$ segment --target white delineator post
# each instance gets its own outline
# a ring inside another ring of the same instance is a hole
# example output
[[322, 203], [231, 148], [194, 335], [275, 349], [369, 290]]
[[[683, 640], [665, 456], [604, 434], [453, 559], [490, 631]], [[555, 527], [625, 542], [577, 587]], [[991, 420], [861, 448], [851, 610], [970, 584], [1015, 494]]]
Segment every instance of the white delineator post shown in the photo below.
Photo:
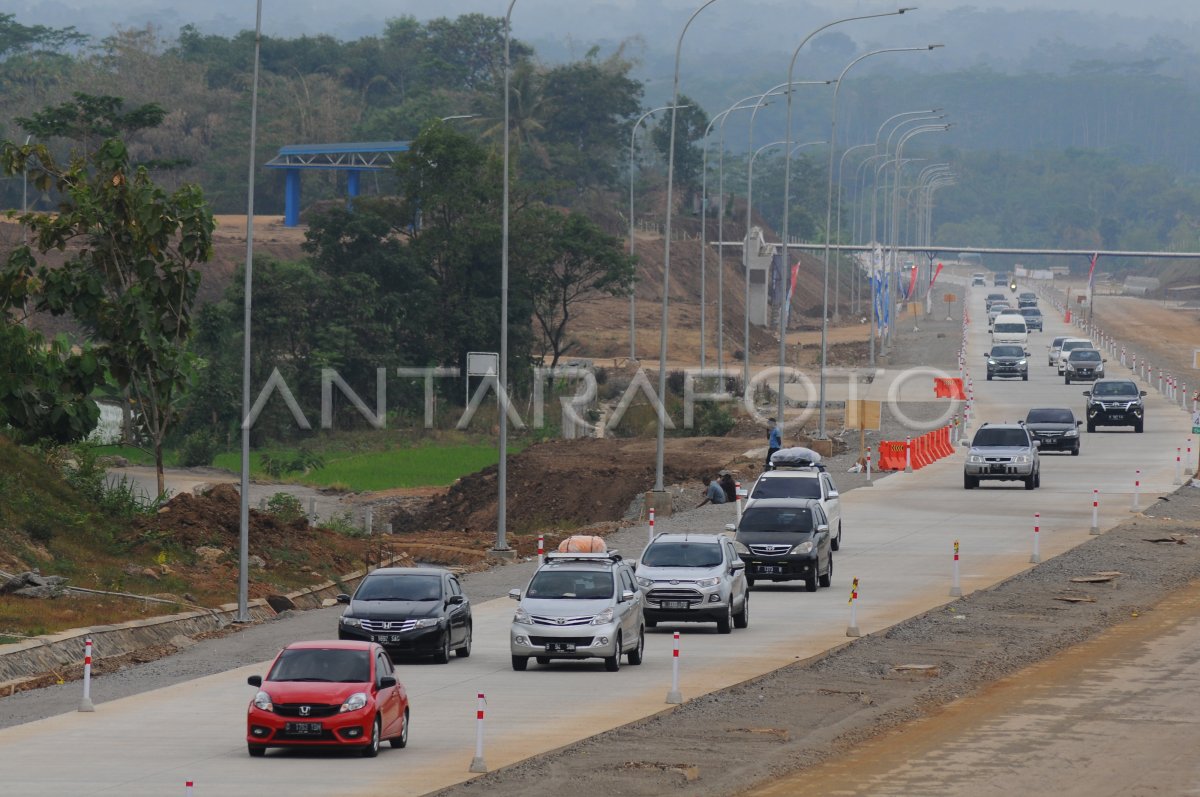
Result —
[[861, 633], [857, 625], [856, 614], [856, 604], [858, 596], [858, 589], [859, 581], [858, 577], [854, 577], [849, 600], [850, 616], [850, 620], [846, 632], [846, 637], [860, 637]]
[[735, 481], [735, 501], [737, 521], [740, 523], [743, 509], [742, 504], [742, 489], [740, 481]]
[[1182, 485], [1182, 472], [1181, 451], [1181, 447], [1176, 447], [1175, 472], [1175, 477], [1173, 483], [1175, 485]]
[[949, 592], [950, 597], [960, 597], [962, 593], [960, 582], [959, 547], [959, 541], [955, 539], [953, 551], [953, 568], [952, 585]]
[[477, 721], [475, 755], [470, 764], [469, 771], [473, 773], [484, 773], [488, 771], [484, 758], [483, 747], [483, 742], [484, 722], [486, 701], [484, 693], [477, 693]]
[[866, 454], [866, 486], [873, 486], [872, 477], [872, 450], [868, 447]]
[[193, 797], [193, 781], [185, 781], [185, 797]]
[[1133, 512], [1138, 512], [1141, 510], [1139, 497], [1140, 489], [1140, 469], [1135, 471], [1135, 480], [1133, 496], [1133, 501], [1129, 511]]
[[94, 712], [95, 708], [90, 696], [90, 688], [92, 661], [93, 642], [91, 638], [85, 638], [85, 654], [83, 674], [83, 694], [80, 705], [78, 709], [79, 712]]
[[1099, 535], [1098, 518], [1098, 489], [1093, 489], [1092, 524], [1090, 530], [1090, 534], [1095, 535]]
[[906, 436], [905, 447], [905, 473], [912, 473], [913, 471], [911, 457], [911, 436]]
[[545, 559], [544, 536], [543, 534], [539, 534], [538, 539], [538, 549], [537, 547], [538, 563], [540, 567], [543, 564]]
[[680, 704], [683, 702], [679, 686], [679, 658], [680, 652], [679, 648], [680, 634], [676, 630], [673, 635], [672, 681], [671, 688], [666, 697], [666, 704]]
[[652, 506], [648, 512], [648, 542], [653, 542], [655, 531], [655, 510]]
[[1191, 439], [1189, 436], [1186, 440], [1186, 458], [1184, 462], [1184, 473], [1190, 475], [1194, 475], [1194, 472], [1190, 473], [1188, 472], [1192, 467], [1192, 448]]
[[1035, 513], [1034, 518], [1033, 538], [1032, 542], [1033, 546], [1030, 558], [1030, 563], [1037, 564], [1041, 562], [1040, 551], [1040, 513]]

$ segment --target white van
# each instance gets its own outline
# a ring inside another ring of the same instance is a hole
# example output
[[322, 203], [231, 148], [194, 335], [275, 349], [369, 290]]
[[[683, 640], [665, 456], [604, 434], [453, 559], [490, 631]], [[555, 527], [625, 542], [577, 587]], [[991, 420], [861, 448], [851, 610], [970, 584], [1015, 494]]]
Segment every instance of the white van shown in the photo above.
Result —
[[998, 344], [1028, 346], [1028, 330], [1024, 316], [1010, 312], [998, 315], [992, 325], [992, 345]]

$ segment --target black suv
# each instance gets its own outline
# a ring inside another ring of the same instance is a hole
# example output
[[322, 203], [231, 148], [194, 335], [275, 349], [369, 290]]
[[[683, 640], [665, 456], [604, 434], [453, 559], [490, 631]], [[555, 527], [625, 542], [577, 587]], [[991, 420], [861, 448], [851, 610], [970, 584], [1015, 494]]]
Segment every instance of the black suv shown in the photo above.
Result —
[[377, 642], [394, 658], [402, 654], [431, 654], [437, 663], [448, 663], [452, 649], [461, 659], [470, 656], [472, 640], [472, 620], [471, 607], [456, 576], [445, 569], [414, 567], [410, 568], [378, 568], [364, 577], [353, 595], [339, 594], [336, 601], [349, 605], [339, 619], [337, 638]]
[[747, 507], [736, 527], [735, 546], [746, 565], [746, 581], [753, 586], [755, 579], [777, 581], [804, 579], [807, 592], [831, 585], [833, 566], [832, 545], [828, 521], [818, 501], [809, 499], [768, 499], [764, 498]]
[[1095, 382], [1091, 390], [1082, 392], [1088, 398], [1086, 410], [1087, 431], [1094, 432], [1097, 426], [1132, 426], [1136, 433], [1143, 433], [1145, 391], [1140, 391], [1136, 383], [1130, 379], [1103, 379]]
[[1026, 428], [1039, 443], [1039, 453], [1051, 450], [1069, 451], [1074, 457], [1080, 454], [1080, 438], [1078, 427], [1084, 422], [1075, 417], [1073, 411], [1068, 408], [1035, 408], [1028, 411], [1024, 424]]
[[991, 380], [995, 377], [1005, 377], [1020, 378], [1028, 382], [1028, 354], [1021, 345], [999, 344], [993, 346], [987, 355], [987, 380]]

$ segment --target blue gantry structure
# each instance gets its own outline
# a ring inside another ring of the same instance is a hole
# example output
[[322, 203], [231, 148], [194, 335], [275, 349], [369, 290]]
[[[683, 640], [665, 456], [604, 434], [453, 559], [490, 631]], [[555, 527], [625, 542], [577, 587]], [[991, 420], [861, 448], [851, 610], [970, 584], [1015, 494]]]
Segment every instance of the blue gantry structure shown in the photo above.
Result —
[[285, 226], [292, 227], [298, 226], [301, 200], [301, 172], [307, 170], [333, 170], [346, 172], [348, 202], [352, 202], [359, 192], [359, 176], [362, 171], [379, 171], [389, 169], [394, 164], [397, 153], [408, 152], [411, 143], [407, 141], [290, 145], [281, 147], [277, 155], [266, 163], [264, 167], [285, 170]]

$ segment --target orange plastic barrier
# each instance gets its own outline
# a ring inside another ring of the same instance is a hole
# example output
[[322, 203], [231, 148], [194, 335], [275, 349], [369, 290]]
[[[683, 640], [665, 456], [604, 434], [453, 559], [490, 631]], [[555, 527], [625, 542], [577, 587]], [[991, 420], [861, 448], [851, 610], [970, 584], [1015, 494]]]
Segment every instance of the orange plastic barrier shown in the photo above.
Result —
[[939, 438], [941, 457], [943, 458], [952, 456], [954, 452], [951, 442], [951, 426], [947, 423], [939, 432]]
[[905, 443], [901, 441], [880, 441], [879, 446], [879, 452], [877, 468], [880, 471], [903, 471], [905, 467]]
[[960, 399], [965, 400], [966, 396], [963, 389], [963, 382], [961, 378], [942, 378], [934, 377], [934, 392], [936, 398], [941, 398]]
[[912, 440], [912, 452], [911, 463], [914, 470], [917, 470], [929, 464], [929, 460], [927, 448], [927, 440], [926, 435], [920, 435]]

